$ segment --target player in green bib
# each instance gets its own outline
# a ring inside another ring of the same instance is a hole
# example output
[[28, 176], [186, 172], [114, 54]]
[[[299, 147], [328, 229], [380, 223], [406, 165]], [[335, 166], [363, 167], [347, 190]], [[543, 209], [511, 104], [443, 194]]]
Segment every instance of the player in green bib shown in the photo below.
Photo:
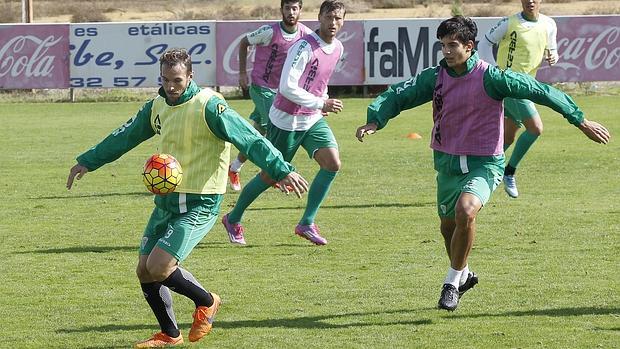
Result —
[[221, 303], [219, 296], [206, 290], [191, 273], [179, 265], [215, 224], [226, 188], [231, 143], [246, 154], [249, 159], [280, 182], [283, 191], [288, 192], [287, 185], [299, 196], [308, 189], [308, 184], [269, 142], [236, 112], [230, 108], [222, 96], [211, 89], [201, 89], [193, 80], [191, 58], [185, 49], [169, 49], [160, 58], [161, 87], [157, 96], [143, 105], [136, 115], [95, 146], [77, 157], [77, 164], [70, 169], [66, 188], [71, 189], [74, 181], [106, 164], [114, 161], [144, 141], [156, 135], [160, 137], [158, 152], [171, 154], [176, 157], [184, 170], [183, 181], [172, 194], [154, 196], [155, 207], [147, 224], [140, 244], [138, 265], [136, 271], [143, 293], [161, 328], [161, 332], [146, 340], [136, 344], [135, 348], [145, 348], [178, 345], [184, 343], [172, 307], [171, 290], [192, 299], [196, 307], [189, 335], [190, 342], [197, 341], [210, 332], [214, 317]]
[[[555, 21], [551, 18], [540, 13], [540, 4], [543, 0], [521, 0], [522, 12], [502, 19], [488, 31], [478, 45], [481, 58], [493, 64], [495, 62], [492, 51], [493, 46], [498, 46], [497, 59], [497, 65], [502, 69], [510, 69], [517, 72], [528, 74], [534, 77], [543, 59], [551, 65], [555, 64], [558, 59], [557, 44], [556, 40], [557, 28]], [[518, 138], [509, 160], [504, 170], [504, 187], [509, 196], [516, 198], [519, 194], [517, 188], [515, 176], [516, 168], [527, 152], [541, 134], [543, 130], [543, 123], [533, 103], [526, 99], [506, 98], [504, 102], [505, 114], [504, 149], [505, 151], [514, 143], [518, 129], [525, 125], [525, 130]]]

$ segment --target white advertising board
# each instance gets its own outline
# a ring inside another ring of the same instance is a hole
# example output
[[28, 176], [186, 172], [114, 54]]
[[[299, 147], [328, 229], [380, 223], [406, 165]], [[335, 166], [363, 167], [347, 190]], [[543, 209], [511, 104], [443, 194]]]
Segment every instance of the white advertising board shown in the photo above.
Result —
[[159, 85], [159, 58], [166, 49], [176, 47], [186, 48], [191, 55], [195, 81], [201, 85], [214, 85], [216, 81], [215, 59], [216, 55], [215, 21], [202, 21], [198, 22], [185, 21], [179, 22], [102, 23], [71, 24], [70, 43], [71, 62], [70, 71], [70, 87], [154, 87]]
[[[436, 66], [443, 57], [440, 43], [436, 37], [436, 32], [439, 25], [444, 19], [394, 19], [390, 20], [368, 20], [364, 22], [365, 66], [365, 84], [370, 85], [392, 84], [400, 82], [414, 76], [422, 70], [431, 66]], [[478, 28], [478, 41], [484, 34], [500, 18], [474, 18]]]

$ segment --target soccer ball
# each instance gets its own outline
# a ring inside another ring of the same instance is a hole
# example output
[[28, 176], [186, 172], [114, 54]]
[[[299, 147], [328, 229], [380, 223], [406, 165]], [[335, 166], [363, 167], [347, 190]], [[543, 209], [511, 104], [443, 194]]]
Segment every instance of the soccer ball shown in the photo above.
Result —
[[182, 169], [179, 163], [172, 155], [166, 154], [155, 154], [146, 161], [143, 172], [143, 181], [149, 191], [155, 194], [159, 194], [163, 195], [173, 192], [182, 180]]

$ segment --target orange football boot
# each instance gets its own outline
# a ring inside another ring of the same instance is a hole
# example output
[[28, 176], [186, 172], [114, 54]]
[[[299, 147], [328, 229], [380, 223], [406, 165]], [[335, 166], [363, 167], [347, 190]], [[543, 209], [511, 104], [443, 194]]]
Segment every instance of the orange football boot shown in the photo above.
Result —
[[189, 338], [190, 342], [195, 342], [199, 340], [210, 332], [212, 328], [212, 324], [214, 319], [215, 314], [217, 313], [221, 304], [221, 299], [216, 293], [211, 293], [214, 300], [214, 304], [210, 307], [202, 306], [197, 307], [193, 315], [194, 320], [191, 328], [189, 334]]

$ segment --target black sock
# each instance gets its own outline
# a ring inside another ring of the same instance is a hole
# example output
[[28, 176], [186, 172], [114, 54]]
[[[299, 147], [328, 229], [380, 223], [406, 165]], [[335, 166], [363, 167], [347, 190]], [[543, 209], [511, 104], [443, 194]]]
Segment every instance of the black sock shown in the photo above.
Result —
[[516, 170], [516, 168], [508, 164], [505, 168], [504, 173], [505, 176], [510, 176], [515, 174]]
[[194, 301], [196, 307], [201, 306], [205, 306], [209, 307], [213, 305], [214, 301], [210, 293], [205, 290], [190, 272], [179, 267], [165, 279], [161, 283], [177, 293], [184, 295]]
[[172, 337], [178, 337], [180, 334], [172, 307], [172, 300], [170, 290], [157, 281], [152, 283], [141, 283], [141, 287], [146, 300], [156, 317], [162, 331], [163, 332]]

